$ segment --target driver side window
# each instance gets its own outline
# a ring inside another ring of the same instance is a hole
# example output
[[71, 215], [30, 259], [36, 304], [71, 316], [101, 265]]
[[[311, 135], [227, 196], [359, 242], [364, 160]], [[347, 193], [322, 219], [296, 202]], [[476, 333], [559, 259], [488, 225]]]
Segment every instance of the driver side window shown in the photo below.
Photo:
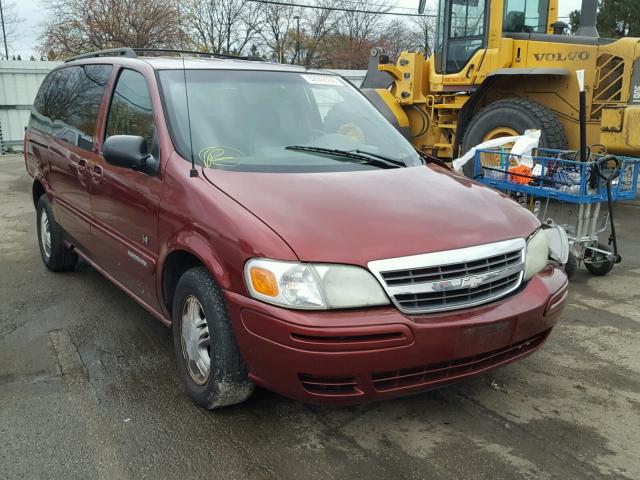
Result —
[[448, 46], [446, 68], [446, 73], [456, 73], [462, 71], [475, 52], [484, 45], [485, 25], [485, 0], [453, 0], [451, 7], [450, 33]]
[[117, 135], [130, 135], [141, 136], [146, 140], [149, 152], [154, 144], [155, 126], [151, 99], [145, 79], [141, 73], [131, 70], [125, 69], [120, 74], [113, 94], [107, 122], [106, 137]]

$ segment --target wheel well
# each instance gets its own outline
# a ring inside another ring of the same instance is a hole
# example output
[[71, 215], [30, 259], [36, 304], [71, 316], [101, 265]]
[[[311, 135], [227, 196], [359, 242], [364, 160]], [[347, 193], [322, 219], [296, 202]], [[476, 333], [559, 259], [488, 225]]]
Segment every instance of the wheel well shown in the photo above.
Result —
[[165, 305], [171, 313], [174, 294], [178, 282], [181, 276], [188, 270], [194, 267], [203, 265], [203, 262], [197, 257], [188, 251], [177, 250], [169, 254], [164, 263], [162, 279], [163, 296]]
[[46, 193], [46, 192], [42, 184], [39, 180], [35, 180], [33, 184], [32, 191], [34, 206], [37, 206], [38, 201], [41, 196]]
[[[515, 74], [494, 74], [487, 77], [460, 110], [457, 121], [458, 127], [456, 133], [456, 139], [454, 145], [454, 153], [457, 152], [458, 148], [462, 143], [467, 128], [474, 114], [489, 104], [504, 98], [515, 97], [522, 97], [527, 98], [523, 91], [513, 90], [512, 83], [522, 76]], [[532, 75], [537, 79], [541, 80], [558, 76], [559, 72], [550, 72], [543, 69], [535, 69], [526, 73], [530, 76]]]

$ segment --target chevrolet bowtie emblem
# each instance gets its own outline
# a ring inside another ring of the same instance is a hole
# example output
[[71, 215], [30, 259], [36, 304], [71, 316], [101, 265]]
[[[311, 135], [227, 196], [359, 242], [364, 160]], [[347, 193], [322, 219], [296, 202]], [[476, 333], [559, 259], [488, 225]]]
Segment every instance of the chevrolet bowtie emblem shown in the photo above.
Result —
[[468, 288], [472, 289], [476, 288], [486, 280], [486, 276], [480, 275], [474, 275], [452, 280], [444, 280], [434, 283], [433, 288], [434, 291], [444, 291], [457, 289]]
[[472, 288], [470, 289], [476, 288], [483, 282], [484, 278], [483, 276], [470, 276], [462, 279], [462, 287], [465, 288]]

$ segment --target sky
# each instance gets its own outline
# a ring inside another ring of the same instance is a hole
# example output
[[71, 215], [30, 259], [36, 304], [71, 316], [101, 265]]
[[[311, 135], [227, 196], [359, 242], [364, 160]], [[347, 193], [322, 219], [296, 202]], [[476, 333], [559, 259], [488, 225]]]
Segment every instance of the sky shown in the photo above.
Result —
[[[40, 56], [36, 52], [38, 40], [42, 30], [42, 25], [47, 19], [49, 13], [45, 6], [49, 2], [38, 0], [16, 0], [18, 15], [25, 20], [20, 25], [16, 37], [10, 47], [10, 55], [19, 54], [26, 59], [31, 55]], [[399, 7], [397, 11], [410, 13], [412, 9], [417, 9], [418, 0], [389, 0], [389, 4]], [[580, 8], [581, 0], [559, 0], [560, 9], [559, 7], [560, 16], [568, 16], [568, 12]], [[372, 4], [380, 3], [380, 0], [372, 0]], [[434, 0], [427, 0], [427, 5], [434, 3]]]

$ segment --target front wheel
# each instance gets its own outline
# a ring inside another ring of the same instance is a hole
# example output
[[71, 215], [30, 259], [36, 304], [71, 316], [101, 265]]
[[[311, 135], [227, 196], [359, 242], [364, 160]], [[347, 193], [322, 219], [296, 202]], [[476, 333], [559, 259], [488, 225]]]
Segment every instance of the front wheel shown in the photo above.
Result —
[[239, 403], [247, 399], [253, 391], [254, 386], [248, 379], [248, 374], [240, 355], [221, 291], [207, 270], [202, 267], [195, 267], [184, 273], [178, 282], [173, 305], [173, 336], [180, 377], [194, 403], [209, 409], [214, 409]]

